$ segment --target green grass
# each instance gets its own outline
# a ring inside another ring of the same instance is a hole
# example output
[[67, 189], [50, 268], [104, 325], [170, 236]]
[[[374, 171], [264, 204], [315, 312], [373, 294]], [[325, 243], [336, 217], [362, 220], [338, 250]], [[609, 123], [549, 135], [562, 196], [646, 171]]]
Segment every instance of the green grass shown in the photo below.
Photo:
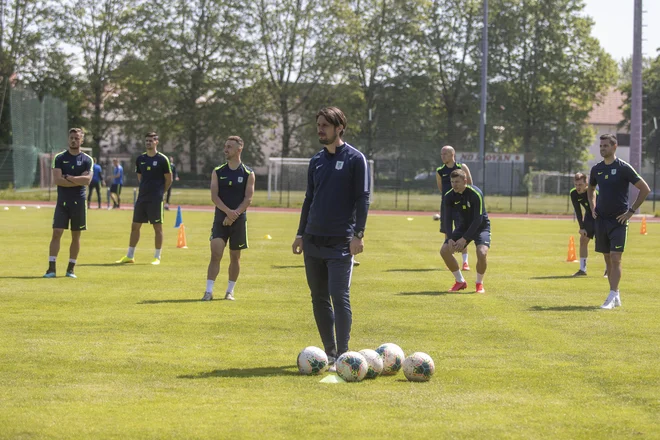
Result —
[[[485, 295], [443, 293], [454, 281], [440, 261], [438, 223], [424, 217], [372, 215], [368, 222], [366, 249], [353, 276], [352, 301], [354, 320], [351, 348], [357, 350], [395, 341], [408, 353], [424, 350], [434, 358], [437, 372], [429, 383], [409, 383], [400, 375], [352, 384], [322, 384], [319, 377], [298, 376], [295, 366], [297, 352], [307, 345], [320, 345], [301, 259], [289, 250], [299, 217], [289, 213], [249, 213], [250, 249], [243, 254], [241, 277], [236, 288], [236, 301], [200, 302], [205, 283], [211, 214], [184, 212], [189, 249], [177, 249], [173, 213], [168, 214], [162, 266], [149, 266], [154, 233], [145, 225], [134, 265], [117, 267], [111, 263], [126, 252], [131, 212], [91, 210], [77, 269], [78, 279], [40, 279], [46, 268], [52, 209], [0, 210], [2, 248], [0, 270], [0, 438], [410, 438], [566, 438], [660, 438], [660, 299], [654, 287], [660, 284], [657, 250], [660, 246], [660, 223], [648, 223], [649, 236], [639, 236], [639, 222], [631, 225], [621, 288], [623, 307], [610, 311], [598, 310], [608, 291], [601, 258], [592, 252], [587, 278], [568, 278], [578, 267], [565, 262], [569, 235], [577, 235], [577, 224], [566, 220], [492, 220], [493, 238]], [[68, 252], [68, 233], [59, 256], [59, 274], [63, 274]], [[227, 285], [225, 261], [216, 285], [219, 292]], [[475, 273], [469, 271], [465, 276], [473, 288]]]
[[[513, 213], [548, 214], [573, 214], [573, 209], [567, 194], [563, 196], [541, 195], [536, 194], [529, 197], [486, 196], [488, 212]], [[440, 201], [440, 194], [424, 194], [417, 192], [397, 191], [377, 191], [373, 194], [371, 208], [377, 210], [421, 211], [434, 212], [438, 210]], [[304, 198], [304, 192], [300, 191], [283, 192], [280, 200], [280, 193], [272, 193], [270, 200], [266, 191], [256, 191], [253, 200], [252, 206], [265, 207], [282, 207], [301, 208]], [[175, 205], [211, 205], [208, 189], [186, 189], [174, 187], [171, 201]], [[36, 189], [28, 191], [0, 190], [0, 200], [37, 201], [56, 201], [56, 191], [50, 193], [46, 190]], [[648, 200], [641, 206], [641, 213], [649, 215], [654, 213], [653, 208], [653, 201]], [[133, 187], [123, 187], [122, 192], [125, 201], [133, 201]], [[657, 205], [656, 216], [660, 214], [660, 205]], [[106, 202], [105, 192], [102, 196], [103, 206]]]

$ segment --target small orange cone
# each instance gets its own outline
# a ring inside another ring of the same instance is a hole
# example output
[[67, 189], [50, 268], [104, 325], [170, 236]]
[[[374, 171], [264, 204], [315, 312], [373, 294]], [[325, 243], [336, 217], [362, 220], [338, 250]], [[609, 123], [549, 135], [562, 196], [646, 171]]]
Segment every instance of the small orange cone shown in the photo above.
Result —
[[646, 216], [642, 217], [641, 228], [640, 232], [642, 236], [643, 235], [647, 235], [647, 229]]
[[576, 254], [575, 244], [574, 237], [570, 235], [568, 251], [567, 262], [578, 262], [578, 260]]
[[185, 227], [183, 223], [181, 223], [179, 227], [178, 235], [177, 240], [177, 248], [181, 248], [188, 249], [187, 245], [185, 231]]

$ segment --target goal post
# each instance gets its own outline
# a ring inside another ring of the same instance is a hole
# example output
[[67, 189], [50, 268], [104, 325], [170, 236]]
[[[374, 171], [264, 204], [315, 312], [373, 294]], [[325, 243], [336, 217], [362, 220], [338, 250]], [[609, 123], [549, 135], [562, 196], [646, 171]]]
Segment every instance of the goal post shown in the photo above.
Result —
[[[296, 158], [270, 157], [268, 160], [268, 199], [270, 200], [273, 193], [278, 193], [281, 191], [300, 191], [305, 192], [307, 187], [307, 174], [310, 158]], [[372, 193], [374, 189], [374, 160], [368, 160], [368, 167], [370, 186]]]

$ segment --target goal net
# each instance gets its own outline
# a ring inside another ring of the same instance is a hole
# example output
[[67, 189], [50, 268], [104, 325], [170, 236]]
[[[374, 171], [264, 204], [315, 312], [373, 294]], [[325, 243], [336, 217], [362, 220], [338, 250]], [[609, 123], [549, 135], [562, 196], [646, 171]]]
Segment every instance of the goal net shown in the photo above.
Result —
[[[302, 192], [301, 197], [303, 197], [307, 187], [307, 174], [310, 158], [294, 158], [270, 157], [268, 160], [268, 199], [279, 193]], [[368, 169], [370, 182], [370, 186], [372, 193], [374, 186], [374, 160], [368, 160]]]

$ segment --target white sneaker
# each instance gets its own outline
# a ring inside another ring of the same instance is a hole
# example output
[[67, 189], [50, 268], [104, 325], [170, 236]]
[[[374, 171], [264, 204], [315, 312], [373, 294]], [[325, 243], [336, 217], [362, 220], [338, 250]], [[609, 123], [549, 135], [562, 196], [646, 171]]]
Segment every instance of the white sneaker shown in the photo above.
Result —
[[614, 299], [614, 303], [615, 307], [621, 307], [622, 305], [620, 297], [620, 293], [617, 291], [616, 297]]
[[329, 356], [328, 359], [328, 364], [329, 366], [327, 371], [331, 373], [336, 373], [336, 358]]
[[203, 301], [209, 301], [213, 300], [213, 293], [211, 292], [205, 292], [203, 297], [202, 300]]
[[224, 300], [229, 300], [234, 301], [235, 299], [232, 293], [228, 292], [226, 292]]
[[617, 294], [616, 292], [610, 292], [610, 293], [604, 303], [599, 307], [602, 309], [612, 309], [616, 306], [615, 305]]

